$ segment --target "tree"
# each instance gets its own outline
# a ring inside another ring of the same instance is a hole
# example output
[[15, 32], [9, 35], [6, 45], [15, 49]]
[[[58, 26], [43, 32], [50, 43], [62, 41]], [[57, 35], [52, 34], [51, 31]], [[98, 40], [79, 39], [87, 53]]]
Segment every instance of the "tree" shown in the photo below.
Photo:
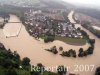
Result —
[[63, 50], [62, 54], [59, 55], [63, 56], [67, 56], [67, 50], [65, 53]]
[[53, 46], [53, 47], [49, 49], [45, 49], [45, 50], [53, 53], [56, 54], [58, 53], [56, 46]]
[[73, 50], [73, 57], [76, 58], [77, 54], [76, 56], [76, 52], [77, 51]]
[[40, 63], [37, 64], [37, 65], [39, 73], [43, 73], [45, 70], [44, 66]]
[[73, 50], [71, 48], [68, 52], [70, 56], [73, 56]]
[[24, 57], [26, 58], [23, 58], [22, 63], [23, 66], [29, 66], [30, 64], [30, 59], [28, 57]]
[[30, 72], [31, 75], [40, 75], [40, 73], [35, 71]]
[[9, 69], [7, 70], [5, 75], [18, 75], [16, 71], [14, 70], [16, 69]]
[[4, 60], [6, 62], [3, 63], [3, 67], [8, 68], [13, 67], [14, 63], [13, 64], [12, 59], [8, 59]]
[[59, 50], [62, 51], [63, 49], [63, 47], [59, 47]]
[[83, 48], [80, 48], [79, 51], [80, 53], [83, 52]]
[[95, 75], [100, 75], [100, 68], [99, 66], [96, 70]]
[[79, 51], [78, 57], [79, 55], [79, 57], [83, 57], [84, 55], [84, 53], [83, 48], [80, 48]]
[[86, 51], [84, 51], [84, 56], [87, 56], [88, 54], [88, 52]]
[[55, 54], [59, 53], [58, 52], [56, 46], [53, 46], [51, 49], [51, 51]]
[[93, 47], [89, 47], [87, 50], [88, 54], [93, 54], [94, 48]]
[[40, 63], [39, 63], [35, 66], [31, 66], [35, 69], [32, 69], [31, 74], [32, 75], [39, 75], [43, 74], [43, 73], [45, 70], [44, 65], [43, 65]]
[[18, 61], [20, 62], [20, 56], [15, 50], [13, 54], [14, 56], [17, 60]]
[[53, 72], [47, 71], [46, 71], [41, 75], [58, 75], [58, 74]]
[[69, 55], [68, 51], [63, 51], [61, 55], [64, 56], [70, 57], [70, 53]]
[[68, 57], [72, 57], [76, 58], [77, 54], [76, 56], [76, 51], [72, 49], [68, 50], [70, 51], [63, 51], [61, 55], [60, 53], [60, 55]]
[[89, 35], [87, 34], [88, 33], [83, 30], [81, 30], [82, 35], [86, 38], [89, 39]]
[[61, 66], [58, 66], [57, 71], [59, 75], [66, 75], [67, 71], [66, 66], [65, 68], [62, 64]]
[[80, 31], [81, 29], [82, 28], [78, 27], [77, 30]]
[[92, 45], [96, 44], [95, 43], [95, 39], [89, 39], [89, 43]]
[[71, 48], [68, 52], [68, 54], [72, 57], [76, 57], [76, 51], [72, 49]]
[[44, 41], [45, 43], [52, 42], [56, 39], [55, 38], [54, 36], [45, 36]]
[[3, 50], [6, 48], [4, 46], [1, 42], [0, 44], [0, 49]]

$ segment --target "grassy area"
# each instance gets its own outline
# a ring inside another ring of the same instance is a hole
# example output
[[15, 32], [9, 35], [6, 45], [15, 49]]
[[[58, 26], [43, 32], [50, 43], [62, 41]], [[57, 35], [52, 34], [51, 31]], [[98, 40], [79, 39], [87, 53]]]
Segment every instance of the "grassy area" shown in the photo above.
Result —
[[[85, 45], [86, 43], [86, 39], [78, 38], [72, 38], [64, 37], [60, 37], [56, 36], [55, 39], [55, 40], [59, 40], [64, 42], [68, 44], [75, 45]], [[39, 36], [43, 39], [44, 39], [44, 36], [43, 35]]]
[[1, 66], [0, 67], [0, 75], [6, 75], [4, 73], [5, 69]]
[[86, 40], [84, 39], [78, 38], [74, 38], [62, 37], [57, 37], [54, 39], [59, 40], [72, 45], [85, 45], [86, 44]]
[[59, 74], [55, 73], [46, 71], [41, 75], [57, 75]]
[[18, 70], [16, 69], [17, 74], [20, 75], [30, 75], [30, 71], [24, 70], [19, 70], [21, 69]]

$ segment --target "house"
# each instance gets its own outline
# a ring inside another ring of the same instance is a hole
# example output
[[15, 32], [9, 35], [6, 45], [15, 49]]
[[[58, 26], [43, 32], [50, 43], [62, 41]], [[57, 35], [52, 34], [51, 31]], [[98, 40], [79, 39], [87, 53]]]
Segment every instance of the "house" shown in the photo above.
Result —
[[[25, 14], [26, 19], [25, 24], [28, 25], [29, 29], [29, 32], [33, 34], [31, 35], [38, 35], [35, 33], [42, 34], [46, 34], [47, 32], [51, 32], [49, 33], [54, 34], [54, 32], [56, 36], [68, 37], [73, 38], [71, 37], [76, 38], [82, 38], [82, 36], [81, 32], [76, 29], [69, 20], [66, 22], [64, 17], [61, 13], [55, 11], [58, 11], [56, 10], [45, 10], [49, 12], [47, 12], [39, 10], [35, 10], [34, 12], [34, 10], [30, 10], [30, 12], [27, 11]], [[61, 9], [60, 11], [62, 11]], [[53, 12], [54, 11], [56, 12]]]

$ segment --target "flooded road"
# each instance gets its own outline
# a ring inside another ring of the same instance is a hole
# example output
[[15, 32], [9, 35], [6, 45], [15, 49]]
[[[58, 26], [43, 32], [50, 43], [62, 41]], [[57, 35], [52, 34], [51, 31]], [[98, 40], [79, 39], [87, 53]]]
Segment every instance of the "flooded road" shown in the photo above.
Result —
[[[100, 60], [97, 58], [100, 57], [100, 52], [99, 48], [100, 50], [99, 43], [100, 45], [100, 40], [93, 35], [87, 30], [81, 27], [83, 29], [89, 34], [91, 38], [96, 39], [96, 46], [94, 52], [94, 54], [93, 55], [81, 58], [77, 57], [78, 58], [72, 58], [62, 57], [59, 55], [60, 53], [56, 55], [53, 54], [49, 52], [44, 50], [45, 49], [47, 49], [55, 45], [56, 47], [57, 45], [57, 48], [61, 46], [65, 49], [64, 50], [75, 49], [77, 52], [77, 54], [80, 47], [81, 49], [81, 47], [85, 49], [85, 50], [87, 49], [89, 45], [87, 44], [83, 46], [79, 46], [69, 45], [63, 42], [57, 40], [51, 43], [45, 44], [41, 38], [40, 41], [35, 40], [34, 38], [29, 35], [24, 26], [22, 23], [18, 23], [21, 25], [23, 26], [22, 27], [20, 33], [18, 37], [16, 37], [6, 38], [5, 33], [4, 35], [3, 30], [0, 29], [0, 42], [2, 42], [6, 47], [8, 50], [9, 48], [13, 51], [17, 51], [20, 54], [21, 58], [25, 57], [29, 57], [31, 60], [31, 64], [34, 64], [41, 63], [46, 66], [49, 67], [47, 66], [52, 67], [54, 67], [58, 65], [64, 65], [68, 67], [69, 67], [68, 72], [68, 73], [71, 72], [69, 73], [74, 73], [82, 75], [93, 75], [95, 71], [95, 67], [92, 72], [90, 71], [87, 72], [83, 71], [76, 71], [76, 66], [74, 65], [94, 65], [96, 67], [100, 65]], [[72, 19], [73, 23], [74, 21], [72, 17], [74, 11], [72, 11], [69, 15], [71, 16], [68, 16], [71, 21]], [[12, 21], [15, 21], [16, 23], [16, 18], [14, 17], [10, 17], [11, 22]], [[76, 25], [80, 26], [79, 24]]]

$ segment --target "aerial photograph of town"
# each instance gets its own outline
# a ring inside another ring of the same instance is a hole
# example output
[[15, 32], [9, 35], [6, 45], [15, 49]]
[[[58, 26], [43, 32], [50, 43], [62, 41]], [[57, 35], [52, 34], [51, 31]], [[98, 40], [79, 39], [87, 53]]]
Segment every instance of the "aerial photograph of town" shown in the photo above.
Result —
[[0, 75], [100, 75], [100, 46], [100, 1], [98, 0], [0, 0]]

